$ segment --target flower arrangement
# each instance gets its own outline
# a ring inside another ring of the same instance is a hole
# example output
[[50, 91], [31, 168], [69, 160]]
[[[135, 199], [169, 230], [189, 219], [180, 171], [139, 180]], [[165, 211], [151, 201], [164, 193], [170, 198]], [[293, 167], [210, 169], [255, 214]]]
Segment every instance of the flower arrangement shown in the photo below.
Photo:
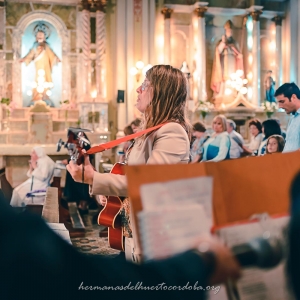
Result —
[[196, 111], [200, 112], [201, 115], [203, 120], [204, 120], [207, 114], [214, 109], [214, 105], [211, 102], [207, 101], [199, 100], [196, 106]]
[[276, 102], [270, 102], [266, 100], [265, 99], [261, 106], [262, 108], [265, 112], [268, 118], [271, 118], [272, 116], [278, 109], [279, 108]]
[[1, 100], [1, 104], [6, 105], [6, 111], [7, 117], [9, 117], [12, 111], [16, 108], [17, 108], [17, 105], [15, 101], [12, 101], [8, 98], [2, 98]]

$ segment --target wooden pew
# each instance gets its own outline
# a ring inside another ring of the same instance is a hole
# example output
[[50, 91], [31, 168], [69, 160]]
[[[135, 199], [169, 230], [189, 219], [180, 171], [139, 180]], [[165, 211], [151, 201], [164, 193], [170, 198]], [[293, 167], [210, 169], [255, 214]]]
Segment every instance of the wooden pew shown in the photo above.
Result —
[[84, 237], [85, 235], [85, 227], [82, 219], [77, 208], [77, 204], [72, 202], [68, 203], [62, 199], [62, 190], [60, 182], [61, 178], [62, 177], [53, 177], [53, 180], [51, 186], [57, 188], [58, 203], [59, 215], [59, 223], [64, 223], [66, 227], [69, 231], [70, 235], [71, 238], [78, 237]]
[[6, 200], [10, 203], [12, 195], [13, 189], [9, 182], [8, 181], [6, 177], [6, 172], [5, 168], [1, 168], [3, 169], [0, 169], [0, 188], [2, 191], [4, 195]]

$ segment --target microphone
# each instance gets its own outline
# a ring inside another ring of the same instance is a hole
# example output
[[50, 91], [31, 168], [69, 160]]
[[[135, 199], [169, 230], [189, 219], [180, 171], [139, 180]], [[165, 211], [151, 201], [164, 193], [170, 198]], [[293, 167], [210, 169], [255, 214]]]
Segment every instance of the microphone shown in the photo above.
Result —
[[255, 238], [244, 244], [233, 246], [231, 250], [241, 266], [246, 267], [250, 267], [250, 266], [262, 268], [262, 269], [267, 268], [271, 268], [277, 266], [283, 257], [283, 248], [281, 243], [278, 239], [274, 238], [267, 238], [269, 239], [261, 238]]

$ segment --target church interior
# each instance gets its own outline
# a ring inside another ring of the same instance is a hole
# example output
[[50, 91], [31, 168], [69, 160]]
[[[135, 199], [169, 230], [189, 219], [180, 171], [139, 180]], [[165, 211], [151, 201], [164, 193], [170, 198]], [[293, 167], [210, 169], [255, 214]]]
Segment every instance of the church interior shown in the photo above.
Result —
[[[232, 248], [243, 242], [252, 249], [252, 239], [260, 235], [259, 246], [263, 245], [266, 236], [274, 231], [277, 239], [284, 240], [282, 231], [290, 220], [291, 185], [298, 171], [299, 151], [268, 156], [270, 136], [283, 135], [283, 147], [279, 150], [281, 140], [273, 138], [279, 147], [275, 152], [290, 152], [300, 148], [300, 125], [296, 118], [300, 111], [300, 92], [289, 95], [277, 91], [286, 83], [297, 83], [300, 79], [299, 57], [300, 49], [300, 4], [298, 0], [207, 0], [203, 2], [194, 0], [66, 0], [62, 2], [55, 0], [0, 0], [0, 187], [6, 199], [18, 214], [29, 213], [41, 215], [51, 224], [63, 224], [64, 228], [52, 225], [51, 230], [59, 232], [75, 249], [95, 256], [102, 255], [126, 261], [122, 254], [129, 239], [122, 236], [121, 246], [114, 247], [114, 241], [108, 240], [119, 225], [109, 223], [101, 214], [109, 201], [124, 202], [115, 215], [123, 219], [120, 212], [127, 209], [122, 197], [90, 195], [92, 188], [84, 180], [90, 169], [82, 167], [82, 187], [73, 186], [76, 179], [68, 167], [74, 160], [80, 166], [77, 149], [72, 148], [72, 139], [79, 141], [79, 148], [87, 151], [95, 171], [102, 174], [109, 173], [129, 152], [131, 160], [137, 143], [127, 146], [128, 141], [110, 146], [112, 142], [135, 132], [135, 120], [142, 120], [142, 129], [146, 129], [144, 112], [139, 109], [140, 94], [149, 88], [145, 84], [146, 75], [157, 65], [168, 65], [180, 70], [186, 81], [185, 111], [188, 122], [193, 128], [193, 139], [202, 142], [201, 150], [191, 149], [190, 163], [168, 166], [168, 160], [163, 160], [162, 166], [135, 166], [116, 171], [117, 175], [126, 173], [131, 204], [135, 216], [131, 223], [144, 224], [138, 231], [135, 249], [142, 249], [144, 258], [155, 259], [170, 251], [169, 256], [189, 249], [193, 239], [181, 237], [181, 228], [190, 226], [186, 233], [194, 237], [192, 229], [201, 217], [210, 219], [200, 232], [211, 232], [213, 227], [219, 238]], [[286, 282], [292, 281], [285, 273], [286, 256], [282, 255], [281, 262], [271, 263], [267, 270], [258, 264], [245, 272], [236, 284], [220, 282], [218, 292], [209, 290], [208, 300], [262, 299], [281, 300], [296, 299]], [[231, 129], [239, 135], [231, 140], [239, 150], [238, 156], [226, 157], [214, 163], [209, 162], [207, 140], [214, 136], [216, 119]], [[187, 209], [193, 207], [193, 199], [188, 204], [185, 212], [164, 218], [159, 214], [154, 217], [141, 210], [161, 205], [157, 200], [148, 207], [141, 197], [148, 197], [150, 202], [169, 193], [170, 197], [162, 198], [162, 205], [166, 205], [171, 197], [176, 200], [188, 194], [191, 198], [200, 193], [203, 208]], [[34, 161], [43, 156], [43, 169], [50, 165], [54, 171], [47, 177], [47, 186], [31, 184], [24, 196], [33, 191], [28, 202], [16, 200], [14, 193], [38, 167]], [[171, 224], [178, 236], [163, 231], [152, 233], [157, 229], [151, 222]], [[253, 126], [258, 128], [266, 156], [259, 145], [252, 149], [255, 134], [250, 130]], [[268, 135], [267, 128], [272, 119], [281, 130]], [[184, 179], [191, 180], [169, 186], [157, 183]], [[286, 151], [284, 147], [298, 141], [299, 147]], [[105, 151], [89, 151], [98, 145], [104, 145]], [[167, 246], [156, 249], [154, 240]], [[194, 177], [208, 179], [202, 182], [191, 181]], [[293, 131], [288, 129], [292, 118], [295, 123]], [[289, 111], [288, 101], [298, 108]], [[72, 186], [73, 192], [66, 191], [67, 184]], [[300, 191], [293, 193], [300, 202]], [[210, 202], [210, 217], [206, 214]], [[10, 294], [3, 299], [14, 299]], [[190, 193], [189, 183], [195, 194]], [[36, 191], [43, 192], [36, 198]]]

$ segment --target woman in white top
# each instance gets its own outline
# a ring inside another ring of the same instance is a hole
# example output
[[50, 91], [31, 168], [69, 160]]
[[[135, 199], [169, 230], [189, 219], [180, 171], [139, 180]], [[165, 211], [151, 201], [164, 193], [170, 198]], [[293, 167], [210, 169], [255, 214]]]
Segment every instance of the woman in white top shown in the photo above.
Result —
[[212, 129], [213, 127], [214, 132], [208, 140], [204, 144], [203, 157], [202, 161], [212, 161], [216, 162], [231, 158], [229, 154], [230, 150], [230, 146], [231, 144], [229, 135], [227, 131], [227, 121], [225, 115], [217, 115], [213, 120]]
[[15, 188], [14, 188], [12, 197], [11, 202], [11, 206], [18, 207], [26, 206], [29, 201], [32, 198], [26, 197], [26, 194], [32, 191], [41, 190], [45, 189], [49, 186], [51, 178], [52, 178], [55, 166], [54, 161], [50, 157], [45, 154], [44, 148], [37, 146], [32, 149], [31, 155], [31, 159], [29, 162], [29, 169], [27, 173], [28, 179], [24, 182]]
[[262, 131], [262, 126], [261, 122], [257, 119], [251, 119], [249, 123], [249, 128], [251, 135], [251, 139], [250, 143], [247, 147], [243, 145], [242, 147], [244, 151], [248, 153], [253, 155], [257, 155], [257, 152], [259, 148], [263, 138]]

